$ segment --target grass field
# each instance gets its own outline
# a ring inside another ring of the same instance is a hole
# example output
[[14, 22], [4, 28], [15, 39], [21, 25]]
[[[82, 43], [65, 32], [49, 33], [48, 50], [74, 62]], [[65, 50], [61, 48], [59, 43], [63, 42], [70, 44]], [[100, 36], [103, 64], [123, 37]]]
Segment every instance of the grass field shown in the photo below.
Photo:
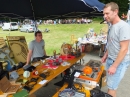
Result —
[[[105, 25], [103, 24], [98, 23], [100, 22], [93, 22], [95, 23], [87, 24], [66, 24], [50, 25], [39, 25], [38, 28], [42, 31], [44, 31], [46, 27], [47, 28], [51, 31], [48, 33], [43, 32], [43, 37], [45, 41], [46, 46], [45, 47], [47, 54], [47, 55], [51, 55], [53, 54], [53, 50], [56, 50], [57, 52], [57, 54], [60, 50], [60, 48], [63, 42], [70, 43], [71, 41], [71, 35], [75, 35], [75, 38], [82, 37], [83, 37], [85, 33], [86, 34], [89, 28], [94, 28], [94, 31], [97, 33], [99, 33], [101, 28]], [[0, 37], [4, 37], [6, 40], [6, 36], [25, 36], [27, 43], [27, 44], [32, 40], [34, 39], [34, 33], [29, 33], [17, 31], [2, 31], [0, 28]]]

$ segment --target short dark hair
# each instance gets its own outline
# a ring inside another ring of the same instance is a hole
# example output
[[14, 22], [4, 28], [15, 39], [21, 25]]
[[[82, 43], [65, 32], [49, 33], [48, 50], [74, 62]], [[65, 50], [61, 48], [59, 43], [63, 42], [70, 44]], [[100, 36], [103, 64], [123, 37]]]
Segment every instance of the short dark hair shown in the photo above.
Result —
[[119, 12], [119, 7], [117, 3], [113, 2], [109, 2], [111, 3], [107, 3], [104, 7], [104, 8], [111, 7], [111, 10], [114, 11], [117, 9]]
[[36, 37], [38, 33], [43, 33], [40, 31], [36, 31], [35, 34]]

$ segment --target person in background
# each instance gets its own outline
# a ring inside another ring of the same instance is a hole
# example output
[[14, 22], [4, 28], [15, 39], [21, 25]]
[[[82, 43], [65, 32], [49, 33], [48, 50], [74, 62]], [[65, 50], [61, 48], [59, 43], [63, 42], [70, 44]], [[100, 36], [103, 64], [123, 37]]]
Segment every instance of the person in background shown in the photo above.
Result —
[[36, 62], [41, 60], [42, 58], [43, 60], [46, 55], [45, 47], [45, 43], [43, 39], [41, 38], [43, 38], [42, 35], [41, 31], [37, 31], [36, 33], [35, 31], [35, 40], [33, 40], [30, 42], [28, 47], [29, 51], [27, 56], [27, 60], [26, 65], [27, 65], [31, 62], [29, 61], [33, 62]]
[[124, 75], [126, 70], [128, 67], [130, 63], [130, 32], [130, 28], [129, 24], [119, 18], [118, 14], [119, 12], [119, 8], [117, 4], [113, 2], [109, 2], [111, 3], [106, 4], [103, 11], [104, 17], [107, 22], [111, 23], [110, 29], [109, 30], [107, 46], [107, 49], [101, 61], [104, 62], [106, 61], [106, 66], [107, 78], [108, 94], [112, 95], [112, 97], [116, 97], [116, 91], [118, 87], [120, 82]]
[[123, 13], [121, 17], [123, 19], [121, 20], [126, 20], [127, 19], [127, 15], [126, 15]]

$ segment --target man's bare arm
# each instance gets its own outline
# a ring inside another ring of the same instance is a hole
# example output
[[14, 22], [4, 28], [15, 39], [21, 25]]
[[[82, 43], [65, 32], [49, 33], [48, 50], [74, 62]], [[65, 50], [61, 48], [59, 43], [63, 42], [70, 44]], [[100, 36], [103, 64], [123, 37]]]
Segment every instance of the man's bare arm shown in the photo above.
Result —
[[48, 56], [46, 54], [45, 48], [44, 51], [44, 56]]
[[101, 60], [103, 64], [105, 62], [108, 56], [108, 52], [107, 49], [104, 55]]
[[32, 53], [34, 51], [30, 50], [29, 51], [27, 57], [27, 59], [26, 62], [27, 60], [26, 65], [28, 65], [31, 59]]
[[127, 53], [130, 40], [124, 40], [126, 41], [122, 41], [120, 42], [121, 48], [115, 61], [113, 64], [113, 66], [117, 68], [118, 66], [124, 58]]

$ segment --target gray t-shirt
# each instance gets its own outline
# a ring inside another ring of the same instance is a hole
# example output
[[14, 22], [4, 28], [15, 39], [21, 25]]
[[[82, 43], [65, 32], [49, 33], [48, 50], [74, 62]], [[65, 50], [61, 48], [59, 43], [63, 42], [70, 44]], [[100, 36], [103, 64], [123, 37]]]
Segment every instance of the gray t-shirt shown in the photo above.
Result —
[[[116, 59], [119, 52], [121, 48], [120, 43], [120, 41], [129, 40], [130, 40], [130, 25], [122, 20], [117, 23], [113, 25], [112, 24], [109, 31], [108, 40], [107, 48], [108, 52], [108, 57], [114, 60]], [[123, 61], [128, 60], [130, 60], [130, 42], [129, 45], [128, 51], [124, 59], [123, 60]]]
[[34, 51], [32, 53], [31, 62], [33, 58], [36, 57], [43, 57], [44, 55], [44, 50], [45, 44], [44, 40], [41, 40], [41, 42], [36, 42], [38, 41], [34, 40], [30, 42], [29, 45], [29, 50], [30, 50]]

